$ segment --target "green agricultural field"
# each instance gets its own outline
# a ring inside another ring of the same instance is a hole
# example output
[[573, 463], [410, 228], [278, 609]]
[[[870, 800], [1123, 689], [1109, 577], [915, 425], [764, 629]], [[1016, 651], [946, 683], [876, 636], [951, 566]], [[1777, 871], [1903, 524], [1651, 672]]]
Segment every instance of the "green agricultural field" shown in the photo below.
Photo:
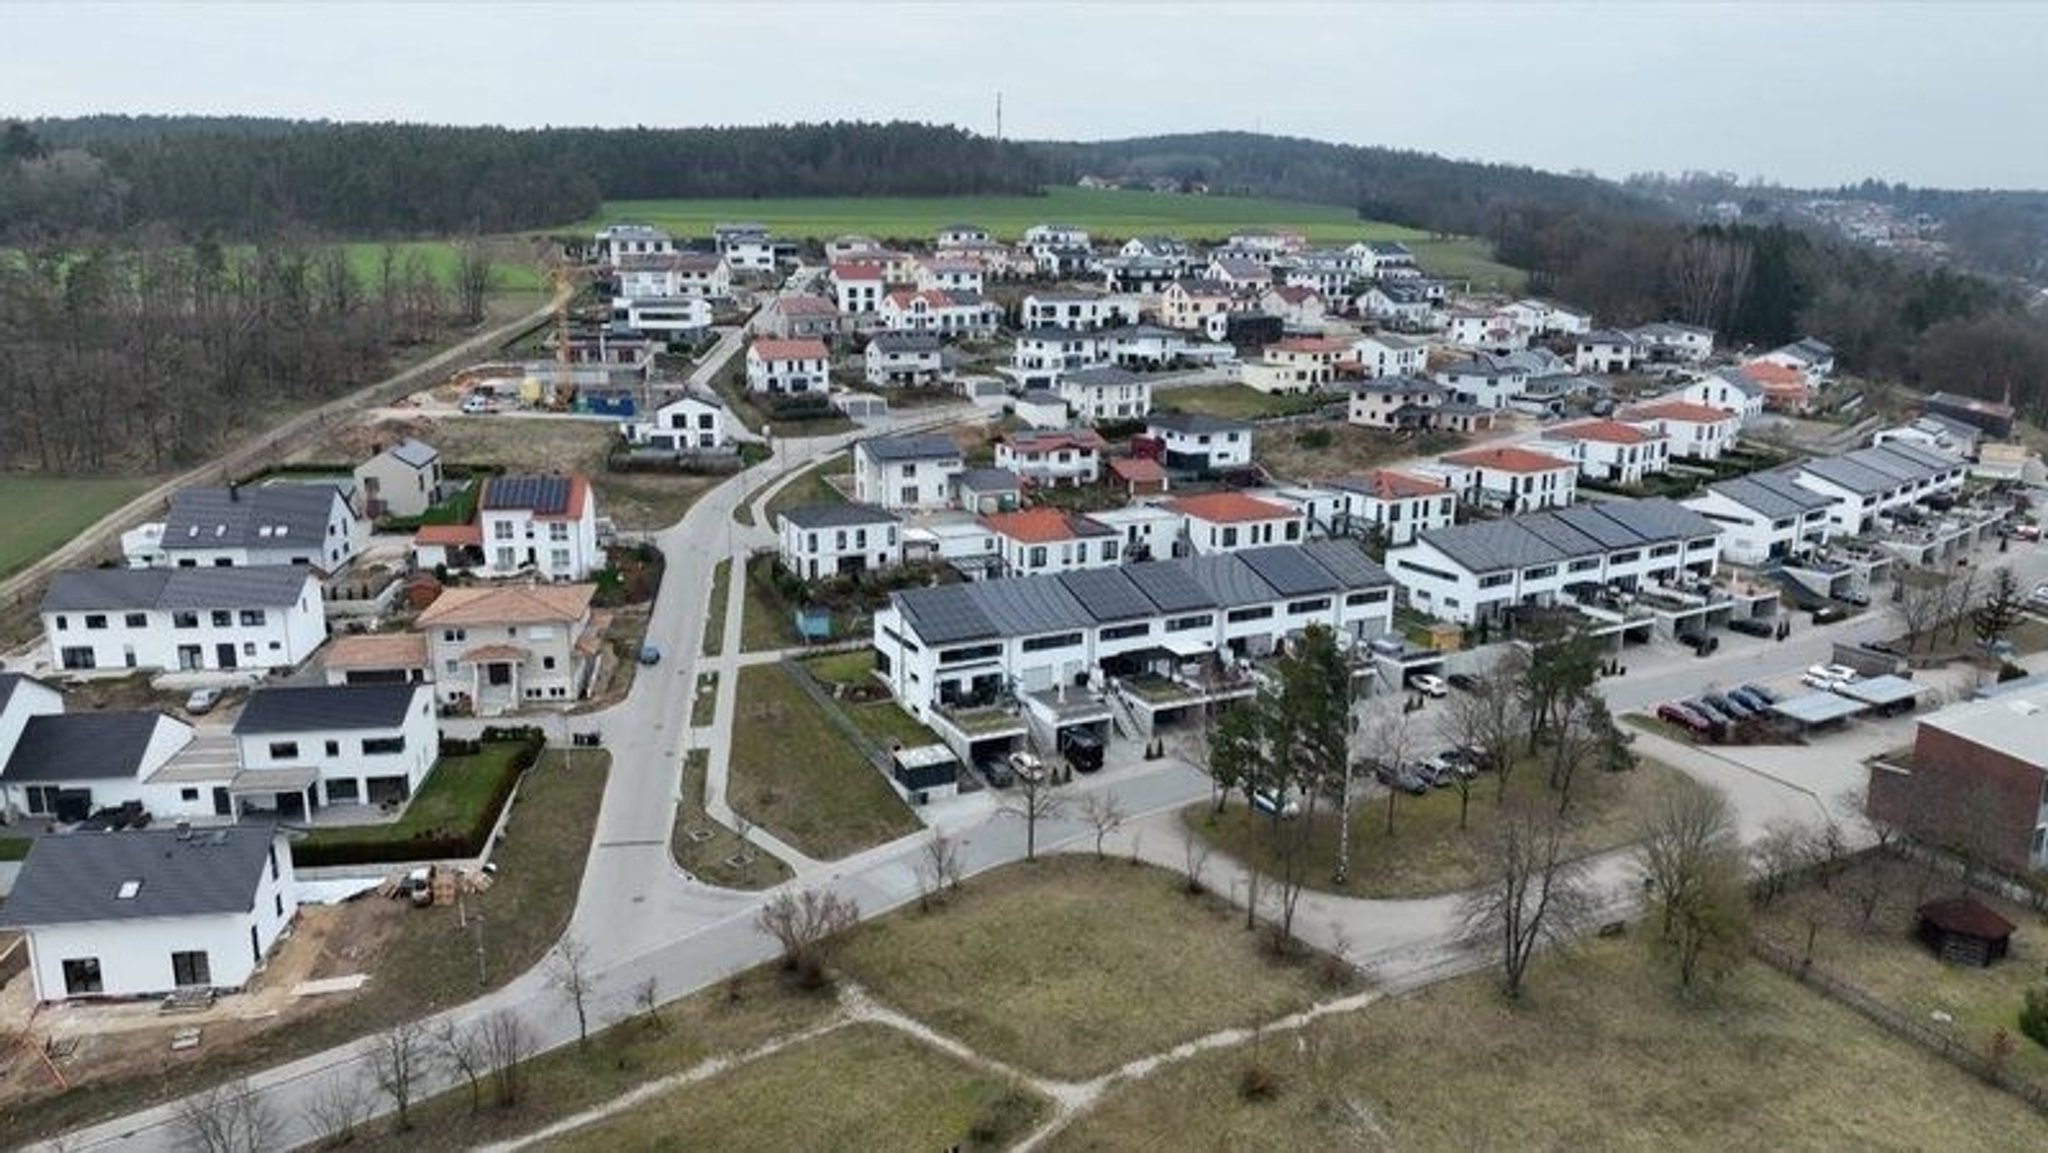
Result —
[[73, 478], [34, 475], [0, 474], [0, 508], [7, 512], [0, 520], [0, 578], [12, 574], [41, 558], [147, 488], [154, 482], [145, 477]]

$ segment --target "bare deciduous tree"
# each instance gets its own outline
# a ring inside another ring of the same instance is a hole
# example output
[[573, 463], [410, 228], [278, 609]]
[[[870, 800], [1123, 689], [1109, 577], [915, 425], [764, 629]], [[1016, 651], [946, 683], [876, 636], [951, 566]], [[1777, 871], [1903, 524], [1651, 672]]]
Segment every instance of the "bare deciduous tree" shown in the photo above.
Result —
[[635, 1008], [642, 1021], [651, 1029], [663, 1032], [667, 1026], [660, 1013], [659, 981], [656, 976], [650, 975], [637, 986], [634, 995]]
[[1723, 792], [1694, 788], [1666, 796], [1653, 814], [1638, 852], [1661, 922], [1660, 940], [1671, 952], [1678, 967], [1681, 987], [1691, 989], [1702, 970], [1736, 962], [1747, 934], [1746, 907], [1743, 894], [1743, 856], [1731, 809]]
[[756, 918], [757, 929], [777, 942], [781, 949], [783, 967], [798, 974], [805, 984], [814, 986], [822, 983], [829, 949], [834, 940], [858, 923], [859, 914], [856, 902], [830, 891], [807, 889], [800, 892], [783, 891], [761, 909]]
[[1059, 819], [1066, 812], [1066, 797], [1056, 791], [1048, 775], [1040, 775], [1035, 779], [1019, 775], [1014, 792], [1004, 800], [1000, 810], [1024, 820], [1026, 832], [1026, 862], [1035, 861], [1036, 835], [1040, 822]]
[[[1473, 692], [1452, 694], [1446, 701], [1449, 733], [1455, 742], [1478, 750], [1496, 769], [1496, 801], [1503, 798], [1514, 763], [1518, 740], [1527, 727], [1523, 697], [1517, 687], [1527, 667], [1527, 653], [1516, 647], [1481, 680]], [[1465, 813], [1469, 795], [1461, 795], [1460, 828], [1465, 828]]]
[[920, 885], [920, 908], [928, 908], [943, 895], [958, 889], [964, 869], [958, 840], [936, 831], [925, 844], [917, 866]]
[[439, 1056], [463, 1078], [468, 1090], [471, 1113], [479, 1112], [482, 1102], [482, 1084], [485, 1073], [484, 1059], [479, 1036], [474, 1028], [461, 1026], [451, 1018], [443, 1018], [430, 1028], [430, 1038]]
[[568, 1001], [577, 1020], [579, 1048], [588, 1045], [588, 1013], [595, 982], [590, 966], [588, 945], [572, 934], [559, 941], [549, 959], [549, 983]]
[[1479, 884], [1463, 901], [1464, 922], [1471, 941], [1500, 950], [1504, 991], [1511, 999], [1521, 996], [1529, 963], [1541, 945], [1566, 942], [1592, 907], [1591, 893], [1580, 866], [1566, 859], [1564, 839], [1567, 823], [1546, 803], [1510, 799], [1494, 825]]
[[1755, 877], [1754, 891], [1759, 904], [1768, 905], [1784, 892], [1792, 875], [1809, 863], [1813, 855], [1813, 836], [1802, 822], [1790, 818], [1780, 817], [1767, 822], [1761, 834], [1749, 850]]
[[357, 1127], [367, 1116], [367, 1103], [358, 1075], [337, 1073], [325, 1080], [305, 1107], [310, 1124], [318, 1138], [318, 1147], [325, 1149], [335, 1148], [354, 1142]]
[[176, 1108], [178, 1128], [184, 1144], [200, 1153], [265, 1153], [280, 1146], [281, 1126], [267, 1103], [245, 1077], [212, 1087], [183, 1099]]
[[510, 1009], [499, 1009], [486, 1015], [478, 1024], [484, 1061], [492, 1086], [494, 1103], [503, 1109], [516, 1104], [520, 1095], [524, 1065], [535, 1049], [533, 1034], [526, 1022]]
[[[1370, 730], [1370, 758], [1374, 763], [1387, 765], [1398, 769], [1406, 764], [1411, 755], [1413, 738], [1409, 714], [1404, 710], [1395, 710], [1379, 714]], [[1395, 810], [1401, 790], [1396, 786], [1388, 785], [1385, 818], [1385, 832], [1390, 835], [1394, 832]]]
[[1099, 859], [1104, 858], [1104, 843], [1107, 837], [1122, 825], [1126, 815], [1116, 794], [1112, 790], [1087, 793], [1082, 800], [1081, 808], [1083, 817], [1093, 830], [1095, 855]]
[[423, 1024], [416, 1020], [404, 1020], [374, 1036], [367, 1057], [372, 1080], [392, 1102], [395, 1112], [394, 1127], [402, 1133], [411, 1127], [409, 1109], [428, 1061]]
[[1214, 846], [1204, 838], [1190, 832], [1185, 834], [1183, 842], [1185, 885], [1186, 891], [1191, 895], [1198, 895], [1205, 891], [1204, 874]]

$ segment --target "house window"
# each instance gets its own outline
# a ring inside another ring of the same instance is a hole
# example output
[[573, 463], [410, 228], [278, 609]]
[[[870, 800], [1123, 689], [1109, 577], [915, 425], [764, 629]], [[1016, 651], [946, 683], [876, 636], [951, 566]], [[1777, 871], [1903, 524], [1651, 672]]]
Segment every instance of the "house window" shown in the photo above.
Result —
[[108, 619], [105, 614], [87, 614], [84, 619], [85, 628], [89, 630], [102, 630], [106, 628]]
[[329, 739], [324, 742], [325, 755], [329, 757], [338, 757], [340, 754], [340, 741], [333, 739]]
[[192, 611], [175, 611], [172, 616], [173, 627], [179, 629], [190, 629], [197, 628], [199, 623], [197, 613]]
[[245, 609], [240, 611], [238, 615], [239, 623], [243, 626], [259, 627], [265, 625], [265, 612], [260, 609]]
[[367, 756], [386, 756], [404, 753], [405, 743], [403, 736], [386, 738], [367, 738], [362, 741], [362, 753]]
[[899, 498], [902, 503], [907, 504], [915, 504], [917, 501], [917, 486], [904, 486], [900, 491]]
[[200, 793], [199, 789], [191, 787], [180, 788], [180, 798], [181, 802], [195, 802], [199, 799]]
[[181, 988], [211, 986], [209, 957], [208, 953], [202, 950], [172, 952], [171, 959], [175, 986]]
[[326, 785], [327, 804], [357, 803], [359, 799], [358, 782], [353, 779], [329, 780]]
[[147, 618], [145, 613], [127, 613], [124, 617], [124, 625], [129, 628], [142, 628], [147, 626]]
[[87, 645], [78, 647], [65, 647], [60, 650], [60, 663], [63, 668], [69, 670], [88, 670], [96, 667], [96, 657], [93, 649]]
[[568, 524], [560, 522], [552, 522], [549, 526], [549, 540], [557, 542], [565, 542], [569, 539]]
[[556, 667], [556, 658], [551, 656], [542, 657], [542, 668], [545, 670], [554, 670]]
[[100, 963], [97, 957], [88, 957], [62, 960], [62, 970], [67, 994], [73, 996], [103, 993], [103, 984]]
[[62, 614], [55, 616], [54, 621], [57, 630], [63, 631], [68, 629], [68, 622], [66, 617]]
[[242, 655], [248, 657], [254, 657], [257, 653], [257, 645], [253, 642], [244, 642], [242, 645]]
[[499, 520], [493, 524], [493, 539], [503, 541], [514, 539], [514, 527], [508, 520]]
[[229, 610], [212, 610], [210, 614], [211, 624], [215, 627], [228, 627], [232, 624], [233, 616]]
[[445, 629], [443, 635], [444, 642], [460, 642], [466, 640], [466, 630], [460, 629]]
[[293, 741], [273, 742], [269, 744], [269, 756], [275, 760], [289, 760], [296, 759], [299, 754], [299, 748], [297, 742]]
[[571, 566], [571, 555], [569, 549], [553, 549], [551, 555], [553, 568], [558, 571], [567, 571]]

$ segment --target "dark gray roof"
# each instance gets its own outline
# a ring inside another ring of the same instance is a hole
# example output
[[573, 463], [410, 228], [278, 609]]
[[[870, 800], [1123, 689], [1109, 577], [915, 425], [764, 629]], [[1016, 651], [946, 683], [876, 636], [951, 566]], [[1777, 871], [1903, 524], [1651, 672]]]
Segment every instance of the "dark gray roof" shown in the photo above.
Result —
[[1079, 330], [1056, 326], [1041, 325], [1024, 329], [1019, 334], [1019, 341], [1062, 342], [1101, 340], [1102, 334], [1097, 331]]
[[1359, 543], [1351, 540], [1326, 539], [1307, 542], [1299, 547], [1301, 551], [1326, 569], [1348, 590], [1389, 586], [1393, 580], [1385, 569], [1371, 559]]
[[1109, 296], [1105, 293], [1082, 290], [1036, 291], [1027, 295], [1027, 301], [1062, 304], [1067, 303], [1092, 303], [1107, 300]]
[[1046, 389], [1035, 389], [1026, 391], [1016, 398], [1018, 402], [1038, 405], [1053, 404], [1065, 405], [1065, 401], [1054, 392]]
[[1397, 395], [1443, 395], [1449, 392], [1448, 386], [1411, 376], [1395, 376], [1370, 379], [1360, 382], [1356, 387], [1357, 391]]
[[881, 332], [872, 337], [868, 346], [871, 350], [901, 353], [936, 352], [943, 346], [937, 335], [913, 332]]
[[1717, 535], [1717, 527], [1700, 514], [1661, 497], [1642, 501], [1604, 501], [1498, 521], [1467, 524], [1425, 532], [1420, 539], [1472, 572], [1485, 573], [1552, 563], [1603, 552]]
[[1616, 345], [1633, 348], [1636, 339], [1627, 332], [1613, 329], [1597, 329], [1578, 337], [1577, 343], [1582, 347], [1599, 344]]
[[387, 454], [400, 462], [416, 469], [426, 468], [440, 458], [438, 450], [422, 441], [408, 437], [400, 441], [387, 450]]
[[1298, 547], [1272, 546], [1239, 551], [1235, 554], [1258, 578], [1280, 595], [1290, 597], [1337, 591], [1342, 587], [1334, 575]]
[[0, 782], [12, 784], [135, 778], [160, 721], [174, 724], [157, 712], [123, 711], [44, 715], [28, 718], [0, 776]]
[[1081, 628], [1093, 623], [1093, 617], [1052, 574], [999, 581], [985, 581], [968, 585], [977, 608], [1006, 636], [1027, 636]]
[[1069, 385], [1092, 386], [1100, 385], [1111, 386], [1128, 384], [1138, 382], [1141, 378], [1138, 374], [1112, 366], [1101, 366], [1064, 373], [1060, 378], [1061, 387]]
[[526, 509], [543, 516], [559, 516], [568, 513], [572, 492], [572, 478], [558, 475], [511, 475], [492, 478], [485, 482], [480, 507], [487, 510]]
[[1241, 431], [1248, 431], [1252, 428], [1248, 423], [1199, 413], [1188, 413], [1169, 411], [1156, 411], [1144, 418], [1148, 428], [1160, 428], [1186, 434], [1196, 434]]
[[1275, 600], [1276, 593], [1234, 552], [1202, 556], [1193, 556], [1170, 562], [1180, 567], [1221, 605], [1227, 608]]
[[1097, 622], [1128, 620], [1152, 616], [1157, 611], [1154, 605], [1119, 569], [1084, 569], [1061, 574], [1056, 578]]
[[1219, 602], [1214, 595], [1177, 561], [1163, 560], [1132, 565], [1116, 570], [1128, 578], [1136, 588], [1162, 612], [1177, 613], [1216, 608]]
[[421, 686], [409, 684], [367, 684], [259, 688], [253, 692], [232, 729], [238, 736], [353, 729], [394, 729], [402, 726]]
[[896, 523], [898, 519], [892, 512], [871, 504], [840, 502], [828, 502], [801, 506], [783, 510], [777, 515], [799, 528], [814, 529], [863, 526], [874, 524]]
[[342, 493], [331, 483], [305, 484], [283, 483], [253, 486], [185, 488], [171, 495], [161, 546], [167, 550], [234, 547], [285, 547], [301, 541], [316, 545], [325, 540], [330, 514]]
[[1927, 480], [1962, 467], [1960, 459], [1945, 454], [1908, 446], [1885, 444], [1840, 455], [1809, 460], [1800, 466], [1804, 471], [1861, 495], [1879, 494], [1906, 484]]
[[66, 569], [55, 574], [41, 604], [41, 611], [223, 609], [290, 606], [298, 602], [310, 573], [304, 566], [212, 566], [170, 569]]
[[962, 456], [959, 448], [949, 437], [933, 435], [906, 435], [902, 436], [872, 438], [858, 442], [857, 447], [873, 461], [906, 461], [955, 458]]
[[1767, 518], [1776, 519], [1827, 508], [1834, 502], [1831, 498], [1796, 484], [1790, 472], [1773, 470], [1709, 484], [1708, 489]]
[[1754, 399], [1763, 396], [1765, 392], [1763, 387], [1739, 368], [1729, 367], [1717, 370], [1714, 374], [1718, 379], [1736, 389], [1746, 397]]
[[[276, 836], [270, 826], [253, 825], [181, 832], [173, 828], [38, 837], [25, 862], [4, 910], [5, 924], [27, 927], [87, 922], [212, 915], [250, 911], [261, 883]], [[125, 900], [119, 894], [132, 883], [133, 894]]]
[[904, 590], [892, 594], [892, 600], [921, 640], [928, 644], [945, 645], [970, 640], [995, 638], [1001, 635], [997, 625], [981, 611], [971, 595], [972, 584], [955, 584]]
[[1022, 488], [1022, 480], [1012, 470], [997, 468], [971, 468], [963, 471], [954, 478], [954, 482], [958, 487], [979, 492], [988, 492], [1000, 490], [1017, 490]]

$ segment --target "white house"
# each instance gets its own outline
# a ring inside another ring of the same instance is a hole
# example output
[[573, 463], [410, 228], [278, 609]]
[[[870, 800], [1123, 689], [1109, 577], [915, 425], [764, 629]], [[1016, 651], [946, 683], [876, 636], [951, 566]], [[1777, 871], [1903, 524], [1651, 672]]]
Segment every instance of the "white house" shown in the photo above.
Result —
[[1104, 366], [1065, 372], [1059, 376], [1054, 389], [1080, 421], [1132, 420], [1146, 417], [1151, 411], [1153, 385], [1149, 378], [1115, 367]]
[[1454, 400], [1490, 409], [1503, 409], [1522, 392], [1528, 381], [1521, 368], [1505, 358], [1485, 353], [1480, 353], [1470, 359], [1445, 366], [1434, 374], [1435, 381], [1450, 389]]
[[1206, 331], [1211, 318], [1240, 308], [1238, 297], [1229, 285], [1209, 280], [1181, 279], [1170, 284], [1162, 294], [1159, 306], [1159, 322], [1166, 327], [1185, 330]]
[[858, 317], [876, 314], [887, 289], [883, 267], [879, 263], [864, 261], [836, 263], [830, 266], [829, 277], [838, 311], [846, 316]]
[[1421, 282], [1382, 281], [1368, 288], [1356, 298], [1354, 305], [1360, 316], [1403, 331], [1424, 331], [1433, 326], [1436, 303]]
[[1629, 333], [1610, 329], [1601, 329], [1582, 334], [1576, 339], [1573, 363], [1575, 371], [1605, 374], [1627, 373], [1634, 368], [1638, 351], [1635, 339]]
[[1810, 386], [1817, 386], [1833, 373], [1835, 365], [1835, 353], [1830, 345], [1811, 337], [1803, 337], [1798, 340], [1764, 354], [1758, 359], [1795, 369], [1802, 373]]
[[1320, 327], [1325, 321], [1327, 314], [1325, 293], [1315, 286], [1294, 283], [1292, 279], [1296, 274], [1290, 272], [1290, 283], [1266, 289], [1257, 302], [1260, 311], [1280, 317], [1289, 327], [1297, 329], [1312, 329]]
[[1267, 345], [1260, 360], [1243, 363], [1240, 374], [1241, 383], [1258, 391], [1269, 394], [1302, 394], [1322, 389], [1335, 381], [1338, 362], [1350, 351], [1350, 345], [1339, 339], [1320, 337], [1292, 337]]
[[396, 809], [407, 803], [433, 768], [439, 749], [432, 686], [423, 683], [401, 684], [278, 686], [256, 688], [233, 725], [241, 769], [230, 787], [239, 817], [270, 811], [282, 819], [304, 820], [323, 806], [367, 805]]
[[1133, 504], [1124, 507], [1097, 511], [1089, 514], [1090, 519], [1119, 531], [1123, 540], [1122, 554], [1129, 563], [1155, 559], [1168, 559], [1182, 554], [1187, 522], [1182, 515], [1155, 504]]
[[1523, 326], [1519, 317], [1504, 310], [1476, 310], [1460, 309], [1449, 312], [1444, 321], [1445, 340], [1459, 348], [1490, 351], [1503, 354], [1527, 346], [1533, 332]]
[[1629, 487], [1641, 484], [1645, 476], [1664, 473], [1668, 469], [1672, 440], [1654, 425], [1645, 426], [1595, 418], [1557, 426], [1543, 432], [1541, 449], [1574, 462], [1582, 479]]
[[885, 331], [872, 336], [864, 352], [864, 372], [867, 383], [872, 387], [926, 386], [938, 382], [943, 372], [941, 341], [938, 336], [929, 333]]
[[186, 990], [238, 990], [249, 983], [297, 912], [290, 851], [283, 836], [268, 826], [197, 830], [163, 827], [86, 836], [38, 838], [25, 861], [0, 921], [23, 931], [36, 999], [46, 1003], [88, 998], [142, 998]]
[[1736, 415], [1738, 427], [1765, 411], [1767, 395], [1764, 388], [1737, 368], [1727, 368], [1689, 381], [1664, 399], [1708, 407]]
[[1654, 583], [1711, 577], [1719, 565], [1718, 526], [1677, 503], [1661, 499], [1605, 501], [1497, 521], [1474, 523], [1433, 530], [1387, 552], [1387, 570], [1418, 611], [1463, 624], [1496, 620], [1512, 608], [1570, 603], [1574, 585], [1597, 585], [1632, 591]]
[[1671, 456], [1706, 462], [1718, 460], [1724, 452], [1734, 447], [1741, 424], [1741, 417], [1734, 412], [1686, 401], [1663, 400], [1624, 409], [1617, 417], [1621, 422], [1656, 431], [1669, 438]]
[[1035, 252], [1042, 249], [1059, 248], [1089, 247], [1091, 243], [1090, 235], [1085, 229], [1071, 225], [1055, 223], [1045, 223], [1028, 227], [1022, 235], [1021, 245]]
[[169, 567], [260, 566], [307, 565], [331, 575], [349, 564], [367, 539], [367, 526], [340, 487], [332, 483], [276, 483], [182, 488], [171, 496], [166, 520], [122, 534], [123, 551], [130, 566]]
[[932, 332], [960, 338], [984, 339], [992, 335], [1000, 324], [1001, 308], [976, 293], [963, 290], [942, 291], [934, 289], [893, 291], [883, 297], [877, 313], [878, 322], [885, 329], [902, 332]]
[[443, 705], [466, 706], [479, 716], [497, 715], [535, 704], [570, 704], [588, 692], [602, 647], [609, 614], [592, 613], [593, 584], [517, 584], [445, 588], [416, 618], [413, 628], [426, 637], [437, 699]]
[[1738, 564], [1760, 566], [1810, 553], [1826, 543], [1831, 533], [1829, 514], [1834, 499], [1796, 484], [1792, 474], [1783, 470], [1769, 470], [1710, 484], [1702, 492], [1681, 502], [1721, 528], [1721, 553], [1728, 560]]
[[653, 410], [650, 420], [628, 423], [623, 428], [625, 438], [630, 444], [678, 452], [723, 448], [729, 441], [729, 415], [723, 403], [713, 394], [688, 390]]
[[1406, 544], [1422, 532], [1450, 526], [1455, 520], [1456, 497], [1451, 488], [1437, 480], [1388, 469], [1380, 469], [1358, 477], [1339, 478], [1328, 482], [1328, 487], [1346, 494], [1345, 514], [1351, 527], [1368, 526], [1388, 545]]
[[257, 670], [294, 667], [307, 659], [326, 637], [323, 597], [318, 577], [300, 565], [190, 569], [87, 569], [58, 571], [53, 577], [40, 606], [45, 641], [54, 664], [63, 670], [154, 669], [179, 672]]
[[1263, 500], [1232, 490], [1181, 497], [1164, 502], [1161, 506], [1185, 518], [1187, 542], [1196, 554], [1208, 554], [1274, 545], [1298, 544], [1308, 537], [1306, 517], [1297, 509], [1278, 502]]
[[705, 300], [721, 300], [731, 297], [731, 270], [725, 259], [714, 253], [672, 252], [658, 255], [628, 257], [617, 264], [618, 279], [617, 296], [635, 300], [686, 298]]
[[1014, 342], [1007, 374], [1030, 387], [1051, 387], [1065, 373], [1098, 366], [1108, 363], [1107, 339], [1099, 332], [1085, 332], [1055, 327], [1041, 327], [1021, 331]]
[[903, 553], [899, 518], [888, 510], [872, 505], [840, 502], [800, 506], [782, 511], [777, 517], [778, 555], [785, 569], [802, 580], [813, 581], [880, 571], [901, 565]]
[[[167, 768], [194, 744], [194, 732], [188, 725], [154, 710], [107, 710], [65, 714], [31, 698], [18, 686], [12, 695], [24, 699], [2, 706], [11, 714], [9, 743], [0, 746], [0, 785], [9, 819], [29, 818], [76, 822], [101, 809], [136, 804], [157, 817], [197, 816], [213, 812], [213, 785], [225, 786], [237, 770], [231, 754], [207, 780], [169, 785], [161, 780]], [[224, 794], [219, 812], [229, 812]]]
[[666, 231], [646, 225], [623, 223], [605, 227], [596, 233], [593, 248], [594, 259], [601, 265], [614, 268], [623, 260], [630, 258], [667, 255], [675, 251], [673, 239]]
[[1257, 260], [1219, 256], [1213, 257], [1202, 273], [1206, 279], [1226, 286], [1235, 294], [1249, 294], [1255, 296], [1273, 285], [1273, 272], [1267, 265]]
[[353, 473], [357, 489], [364, 494], [364, 515], [372, 520], [384, 517], [417, 517], [444, 499], [445, 493], [440, 454], [434, 447], [416, 439], [407, 437], [373, 455], [354, 469]]
[[1578, 467], [1572, 462], [1548, 454], [1514, 446], [1495, 446], [1448, 454], [1442, 461], [1467, 471], [1470, 478], [1461, 498], [1470, 504], [1496, 508], [1511, 515], [1570, 505], [1575, 496]]
[[1549, 336], [1577, 336], [1588, 332], [1591, 327], [1591, 314], [1541, 299], [1527, 298], [1504, 306], [1502, 311], [1514, 318], [1518, 326], [1534, 334]]
[[492, 578], [530, 574], [554, 581], [579, 581], [606, 567], [608, 560], [597, 540], [596, 498], [586, 477], [575, 475], [508, 475], [485, 479], [478, 500], [478, 525], [485, 564], [481, 573]]
[[1937, 414], [1929, 413], [1916, 418], [1909, 423], [1879, 430], [1872, 434], [1871, 444], [1902, 443], [1925, 449], [1947, 453], [1975, 462], [1979, 457], [1983, 431], [1975, 426]]
[[1832, 535], [1853, 536], [1874, 531], [1878, 514], [1935, 496], [1959, 492], [1968, 474], [1968, 463], [1956, 456], [1900, 444], [1890, 444], [1860, 449], [1836, 456], [1810, 459], [1794, 466], [1794, 482], [1833, 500], [1828, 513]]
[[1012, 433], [996, 442], [994, 464], [1037, 486], [1054, 487], [1095, 483], [1100, 478], [1105, 442], [1091, 429], [1080, 428], [1044, 432]]
[[1699, 326], [1670, 322], [1657, 322], [1634, 329], [1629, 333], [1636, 343], [1639, 360], [1651, 363], [1701, 363], [1710, 358], [1714, 350], [1715, 336], [1713, 330]]
[[672, 341], [705, 333], [712, 327], [715, 317], [712, 306], [708, 300], [691, 297], [643, 298], [615, 297], [612, 301], [612, 324], [614, 331], [624, 330], [652, 339]]
[[785, 293], [771, 298], [757, 313], [750, 325], [753, 330], [763, 335], [784, 339], [828, 339], [839, 335], [844, 326], [844, 317], [836, 304], [822, 297], [801, 293]]
[[1041, 507], [983, 515], [979, 522], [996, 538], [1000, 576], [1021, 576], [1116, 566], [1122, 560], [1122, 534], [1116, 529], [1096, 522], [1086, 516], [1050, 507]]
[[1387, 333], [1374, 333], [1359, 338], [1350, 345], [1351, 358], [1356, 361], [1363, 376], [1375, 379], [1418, 376], [1426, 370], [1428, 347], [1424, 341]]
[[1200, 472], [1212, 472], [1248, 466], [1252, 460], [1252, 430], [1248, 423], [1196, 413], [1155, 412], [1146, 417], [1146, 436], [1160, 443], [1165, 464], [1170, 468]]
[[985, 271], [980, 261], [970, 257], [942, 254], [921, 258], [916, 264], [916, 284], [919, 289], [951, 292], [960, 291], [980, 294], [984, 289]]
[[1370, 428], [1387, 429], [1424, 428], [1433, 426], [1435, 411], [1452, 401], [1448, 386], [1411, 376], [1384, 376], [1359, 383], [1351, 388], [1347, 404], [1348, 423]]
[[986, 229], [976, 225], [965, 223], [953, 223], [939, 230], [936, 236], [936, 247], [941, 250], [984, 245], [990, 243], [991, 237]]
[[720, 254], [734, 272], [772, 273], [776, 267], [775, 245], [766, 228], [757, 224], [721, 224], [713, 225], [714, 242]]
[[871, 438], [856, 443], [853, 450], [856, 501], [892, 510], [944, 508], [949, 502], [953, 477], [966, 468], [962, 452], [951, 439], [942, 435], [916, 434]]
[[1052, 327], [1084, 331], [1137, 323], [1139, 319], [1138, 301], [1133, 297], [1084, 291], [1043, 291], [1026, 294], [1020, 306], [1020, 328], [1031, 329]]
[[756, 338], [746, 353], [746, 376], [749, 390], [756, 393], [800, 394], [829, 391], [829, 353], [822, 341], [811, 339], [781, 340]]

